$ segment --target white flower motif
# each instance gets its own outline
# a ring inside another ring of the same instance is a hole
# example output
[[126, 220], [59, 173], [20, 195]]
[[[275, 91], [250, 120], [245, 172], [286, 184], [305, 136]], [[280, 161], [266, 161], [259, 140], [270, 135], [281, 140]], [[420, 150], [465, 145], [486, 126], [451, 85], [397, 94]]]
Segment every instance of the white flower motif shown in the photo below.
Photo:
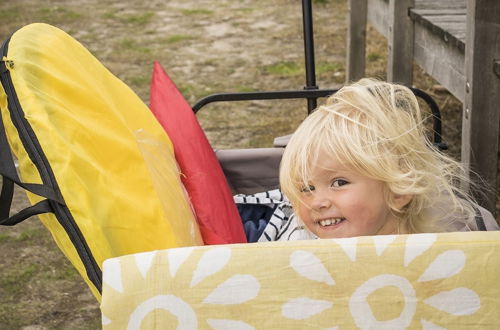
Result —
[[204, 279], [209, 276], [214, 274], [223, 268], [228, 262], [230, 258], [231, 254], [231, 249], [227, 247], [218, 247], [209, 250], [205, 252], [199, 261], [196, 269], [193, 275], [191, 283], [191, 287], [193, 287], [199, 283]]
[[177, 317], [178, 321], [178, 325], [177, 329], [194, 330], [198, 328], [198, 324], [196, 314], [189, 305], [181, 299], [173, 295], [159, 295], [145, 301], [138, 306], [130, 316], [127, 328], [127, 330], [140, 330], [143, 319], [151, 312], [157, 309], [163, 309], [168, 311]]
[[404, 264], [405, 267], [409, 265], [415, 258], [421, 255], [431, 247], [437, 238], [437, 234], [414, 234], [412, 235], [408, 235], [406, 242], [406, 247], [405, 251]]
[[180, 248], [172, 249], [168, 250], [167, 259], [168, 257], [169, 265], [169, 271], [171, 276], [174, 278], [179, 268], [187, 259], [191, 253], [193, 251], [194, 247], [186, 247], [184, 248]]
[[440, 310], [456, 316], [470, 315], [476, 312], [480, 307], [480, 297], [473, 291], [466, 288], [457, 288], [450, 291], [441, 292], [431, 297], [427, 298], [424, 302]]
[[103, 266], [103, 283], [104, 283], [118, 292], [123, 293], [122, 274], [121, 270], [121, 266], [119, 258], [112, 258], [104, 261]]
[[[148, 299], [138, 305], [129, 316], [127, 330], [140, 329], [143, 320], [151, 313], [158, 309], [165, 310], [177, 318], [178, 324], [177, 329], [198, 329], [198, 317], [188, 301], [193, 295], [188, 294], [186, 301], [180, 296], [172, 294], [162, 294]], [[260, 283], [253, 275], [238, 274], [232, 276], [212, 290], [202, 302], [205, 304], [234, 305], [243, 303], [253, 299], [257, 296], [260, 290]], [[205, 279], [223, 269], [229, 262], [232, 251], [230, 247], [215, 247], [205, 251], [201, 256], [192, 275], [190, 288], [199, 284]], [[124, 293], [122, 278], [122, 266], [119, 258], [105, 260], [104, 283], [118, 292]], [[178, 248], [167, 250], [165, 254], [168, 261], [169, 273], [173, 278], [181, 267], [197, 247], [189, 247], [187, 248]], [[210, 319], [206, 321], [212, 329], [251, 330], [255, 328], [241, 320]], [[154, 262], [154, 257], [159, 252], [146, 252], [132, 256], [132, 260], [144, 279], [147, 275]], [[112, 326], [112, 320], [102, 313], [102, 326]]]
[[376, 235], [378, 236], [373, 236], [373, 240], [375, 245], [377, 255], [380, 256], [387, 247], [395, 240], [397, 236], [395, 235]]
[[358, 238], [356, 237], [352, 237], [354, 238], [348, 238], [334, 239], [333, 241], [337, 243], [343, 250], [353, 263], [356, 259], [356, 255], [357, 243]]
[[150, 251], [152, 252], [147, 252], [136, 254], [135, 257], [134, 255], [136, 264], [143, 278], [146, 278], [146, 276], [152, 264], [152, 262], [157, 253], [157, 251]]
[[287, 318], [297, 320], [301, 320], [306, 319], [312, 316], [320, 313], [327, 309], [331, 308], [334, 302], [322, 300], [316, 300], [305, 297], [300, 298], [292, 299], [285, 303], [282, 307], [282, 315]]
[[[460, 273], [466, 265], [466, 256], [464, 251], [456, 249], [442, 252], [427, 266], [418, 279], [411, 281], [404, 276], [393, 274], [383, 274], [374, 276], [355, 289], [349, 300], [349, 309], [357, 327], [364, 329], [370, 328], [391, 329], [405, 328], [411, 325], [416, 314], [418, 304], [424, 303], [454, 316], [471, 315], [478, 311], [481, 305], [480, 298], [473, 290], [461, 287], [448, 291], [439, 292], [422, 301], [417, 298], [418, 283], [441, 279], [447, 279]], [[387, 286], [395, 287], [400, 290], [403, 301], [402, 310], [396, 318], [380, 321], [375, 317], [367, 298], [376, 291]], [[336, 283], [319, 258], [310, 252], [301, 250], [290, 254], [290, 267], [294, 269], [297, 274], [312, 281], [327, 283], [331, 285]], [[290, 319], [302, 320], [313, 316], [332, 306], [333, 302], [312, 299], [307, 297], [302, 297], [288, 300], [282, 307], [283, 316]], [[418, 257], [422, 255], [432, 247], [438, 236], [434, 234], [415, 234], [406, 236], [403, 264], [406, 268]], [[398, 237], [394, 235], [372, 237], [376, 253], [379, 257]], [[354, 263], [356, 259], [356, 239], [336, 239], [332, 240], [338, 244]], [[440, 330], [442, 327], [429, 321], [421, 319], [420, 323], [424, 329], [433, 329]]]
[[258, 281], [254, 276], [248, 275], [234, 275], [216, 288], [206, 297], [203, 303], [216, 304], [240, 304], [256, 297], [260, 289], [260, 285]]
[[423, 330], [446, 330], [446, 329], [437, 325], [433, 323], [422, 319], [420, 322]]
[[[362, 285], [358, 287], [351, 297], [349, 303], [349, 308], [357, 326], [362, 329], [370, 329], [374, 328], [381, 329], [403, 329], [409, 326], [416, 311], [417, 303], [415, 290], [409, 281], [403, 277], [390, 274], [383, 274], [371, 278]], [[405, 305], [399, 317], [391, 320], [383, 321], [378, 321], [373, 314], [370, 306], [367, 301], [368, 296], [375, 291], [386, 286], [395, 286], [401, 290], [404, 297]]]
[[111, 324], [111, 320], [102, 313], [101, 314], [101, 322], [103, 326]]
[[422, 282], [428, 281], [450, 277], [454, 275], [459, 273], [465, 265], [466, 258], [464, 252], [461, 250], [450, 250], [442, 253], [437, 257], [435, 259], [417, 281]]
[[297, 273], [306, 278], [314, 281], [321, 282], [325, 283], [329, 285], [334, 285], [335, 282], [328, 272], [323, 264], [320, 259], [310, 252], [298, 250], [292, 253], [290, 257], [290, 265]]

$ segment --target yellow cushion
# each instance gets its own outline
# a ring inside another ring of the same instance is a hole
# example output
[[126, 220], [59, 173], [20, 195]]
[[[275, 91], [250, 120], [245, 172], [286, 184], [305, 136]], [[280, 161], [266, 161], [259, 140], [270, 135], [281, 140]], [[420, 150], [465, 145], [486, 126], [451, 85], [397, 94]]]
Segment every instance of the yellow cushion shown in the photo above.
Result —
[[177, 329], [329, 329], [376, 328], [399, 329], [407, 327], [428, 329], [471, 327], [478, 328], [500, 328], [500, 286], [498, 280], [500, 269], [500, 232], [472, 232], [466, 233], [421, 234], [394, 236], [378, 236], [343, 239], [283, 242], [179, 248], [125, 256], [108, 260], [104, 264], [104, 286], [102, 303], [103, 329]]

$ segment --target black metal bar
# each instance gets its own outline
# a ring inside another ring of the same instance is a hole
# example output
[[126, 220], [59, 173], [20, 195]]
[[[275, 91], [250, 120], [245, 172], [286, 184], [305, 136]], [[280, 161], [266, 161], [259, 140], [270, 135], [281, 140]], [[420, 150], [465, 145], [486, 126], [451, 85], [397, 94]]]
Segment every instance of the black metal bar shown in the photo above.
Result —
[[425, 101], [429, 107], [433, 116], [433, 135], [434, 133], [433, 139], [434, 145], [441, 150], [447, 150], [448, 148], [447, 144], [442, 142], [442, 124], [440, 111], [439, 107], [435, 101], [430, 95], [423, 91], [419, 89], [409, 87], [417, 97], [419, 97]]
[[[315, 73], [314, 46], [313, 26], [312, 7], [311, 0], [302, 0], [303, 18], [303, 25], [304, 45], [305, 61], [306, 81], [306, 85], [304, 88], [307, 90], [312, 90], [317, 89]], [[317, 104], [317, 98], [311, 97], [307, 98], [308, 108], [308, 113], [310, 113], [316, 108]]]
[[281, 91], [259, 92], [231, 93], [223, 93], [213, 94], [203, 98], [196, 103], [192, 108], [195, 113], [199, 111], [204, 106], [212, 102], [229, 101], [242, 101], [261, 100], [284, 99], [298, 99], [305, 98], [310, 99], [314, 98], [315, 100], [320, 97], [326, 97], [333, 94], [339, 90], [337, 89], [312, 89], [308, 90], [297, 90]]
[[[326, 97], [335, 93], [340, 89], [312, 89], [308, 90], [296, 90], [280, 91], [258, 92], [234, 93], [219, 93], [210, 95], [201, 99], [192, 108], [196, 114], [202, 107], [210, 103], [215, 102], [245, 101], [258, 100], [294, 99], [306, 98], [308, 100], [312, 98], [316, 99], [322, 97]], [[441, 150], [447, 150], [448, 148], [447, 144], [442, 141], [442, 124], [440, 110], [438, 105], [430, 95], [420, 89], [414, 88], [410, 88], [415, 95], [425, 101], [431, 111], [433, 118], [433, 142], [435, 146]]]

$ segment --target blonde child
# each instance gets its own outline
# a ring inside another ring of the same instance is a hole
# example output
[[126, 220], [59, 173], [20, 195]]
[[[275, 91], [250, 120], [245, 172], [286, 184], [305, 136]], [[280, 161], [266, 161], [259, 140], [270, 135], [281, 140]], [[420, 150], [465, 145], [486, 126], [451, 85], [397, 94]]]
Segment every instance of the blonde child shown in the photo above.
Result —
[[[459, 187], [459, 182], [468, 179], [460, 164], [437, 150], [427, 138], [423, 115], [412, 91], [403, 86], [369, 79], [363, 79], [358, 82], [344, 87], [328, 99], [326, 103], [306, 118], [289, 141], [282, 159], [280, 171], [280, 182], [282, 190], [289, 199], [295, 211], [295, 216], [289, 221], [304, 225], [308, 232], [304, 237], [334, 238], [373, 235], [474, 230], [479, 230], [476, 220], [479, 213], [488, 230], [500, 229], [489, 212], [477, 206], [469, 195]], [[276, 231], [275, 239], [291, 239], [289, 234], [284, 235], [283, 230], [295, 231], [300, 228], [285, 222]]]

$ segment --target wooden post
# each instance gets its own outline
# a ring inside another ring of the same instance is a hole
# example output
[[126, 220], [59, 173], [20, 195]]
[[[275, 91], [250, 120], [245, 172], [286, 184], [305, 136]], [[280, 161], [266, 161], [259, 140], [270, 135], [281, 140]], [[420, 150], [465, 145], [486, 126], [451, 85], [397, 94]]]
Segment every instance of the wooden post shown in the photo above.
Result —
[[347, 57], [346, 82], [355, 81], [365, 76], [365, 60], [366, 38], [367, 10], [367, 0], [348, 0], [348, 24], [347, 47]]
[[490, 187], [491, 191], [487, 192], [485, 198], [479, 197], [479, 203], [494, 214], [497, 189], [496, 183], [498, 160], [498, 146], [500, 115], [500, 78], [495, 72], [495, 64], [500, 58], [500, 0], [467, 0], [467, 30], [465, 49], [465, 72], [466, 82], [463, 109], [462, 140], [462, 162], [480, 175]]
[[415, 0], [389, 0], [389, 25], [388, 50], [387, 77], [388, 81], [400, 83], [411, 86], [412, 82], [413, 60], [413, 22], [409, 15], [409, 9], [413, 7]]

